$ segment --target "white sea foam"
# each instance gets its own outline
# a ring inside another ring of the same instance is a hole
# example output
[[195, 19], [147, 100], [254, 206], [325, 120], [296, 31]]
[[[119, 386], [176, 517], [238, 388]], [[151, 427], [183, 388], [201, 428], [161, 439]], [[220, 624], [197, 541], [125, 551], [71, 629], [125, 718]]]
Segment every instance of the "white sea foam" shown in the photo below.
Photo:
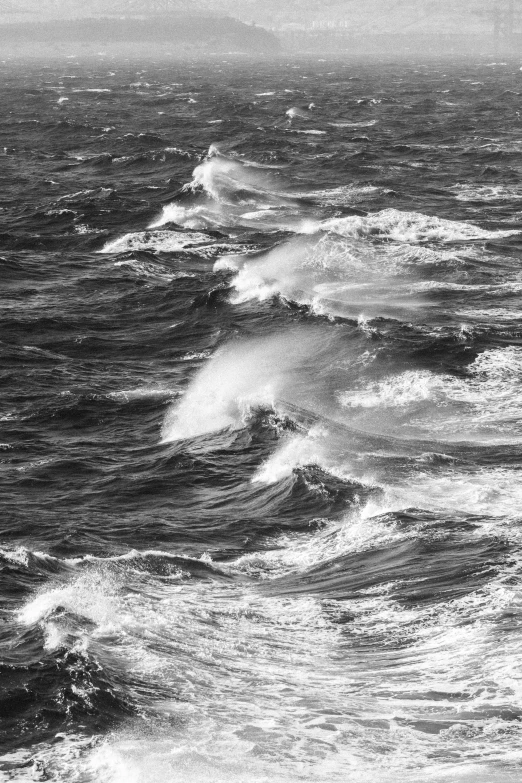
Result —
[[120, 390], [108, 393], [107, 398], [123, 402], [132, 402], [138, 400], [163, 399], [168, 399], [176, 396], [179, 392], [164, 386], [155, 387], [153, 386], [141, 386], [139, 387]]
[[461, 201], [476, 201], [489, 202], [518, 200], [522, 198], [522, 189], [520, 186], [498, 185], [478, 185], [472, 186], [468, 184], [457, 184], [452, 189], [457, 199]]
[[340, 395], [340, 401], [347, 407], [356, 408], [399, 407], [427, 400], [432, 400], [436, 401], [437, 397], [443, 395], [449, 380], [446, 376], [438, 375], [426, 370], [412, 370], [373, 383], [360, 390], [351, 390], [344, 392]]
[[132, 251], [145, 250], [151, 250], [159, 252], [175, 252], [183, 250], [197, 249], [203, 245], [209, 245], [212, 240], [209, 236], [201, 233], [185, 233], [165, 230], [147, 231], [129, 233], [106, 244], [99, 252], [105, 254], [113, 254]]
[[273, 180], [258, 167], [249, 165], [248, 161], [242, 161], [215, 154], [209, 157], [194, 169], [192, 182], [185, 189], [196, 191], [200, 189], [216, 201], [226, 203], [230, 202], [235, 203], [237, 198], [244, 202], [255, 197], [257, 193], [270, 192], [273, 187]]
[[290, 437], [282, 445], [268, 460], [261, 465], [252, 479], [253, 483], [273, 484], [292, 474], [295, 468], [313, 464], [324, 466], [327, 462], [324, 445], [321, 441], [325, 434], [324, 426], [316, 424], [308, 433]]
[[173, 203], [164, 206], [161, 215], [149, 225], [149, 229], [155, 229], [171, 223], [195, 230], [202, 229], [208, 226], [209, 222], [203, 216], [199, 217], [198, 212], [205, 214], [202, 207], [187, 208], [177, 204]]
[[254, 299], [264, 301], [276, 295], [310, 306], [318, 314], [341, 315], [350, 317], [407, 314], [408, 319], [424, 306], [431, 305], [422, 289], [416, 290], [414, 285], [422, 273], [423, 266], [439, 266], [447, 275], [449, 270], [458, 270], [463, 260], [452, 252], [405, 246], [375, 245], [364, 240], [319, 233], [315, 235], [302, 236], [280, 245], [260, 256], [227, 256], [218, 260], [213, 268], [217, 271], [227, 269], [238, 272], [232, 280], [234, 291], [231, 302], [238, 303]]
[[[26, 567], [31, 566], [33, 560], [45, 564], [63, 564], [67, 566], [89, 565], [96, 564], [103, 566], [113, 563], [125, 563], [127, 568], [131, 568], [134, 561], [139, 572], [143, 572], [143, 562], [150, 558], [168, 559], [210, 563], [211, 559], [208, 554], [202, 555], [198, 561], [182, 554], [161, 550], [140, 550], [132, 549], [119, 555], [103, 556], [89, 554], [63, 559], [38, 550], [31, 550], [23, 546], [12, 549], [0, 548], [0, 556], [12, 562]], [[76, 584], [77, 588], [85, 587], [90, 590], [98, 583], [101, 577], [101, 572], [97, 572], [88, 579]], [[53, 595], [59, 594], [53, 589]], [[113, 587], [117, 583], [111, 582]], [[38, 593], [38, 599], [42, 594]]]
[[432, 373], [426, 370], [413, 370], [394, 375], [340, 393], [339, 398], [344, 407], [356, 411], [370, 411], [370, 415], [360, 415], [355, 418], [359, 425], [372, 422], [372, 410], [379, 412], [379, 417], [373, 421], [383, 423], [382, 413], [386, 416], [385, 426], [393, 431], [451, 440], [479, 440], [503, 442], [519, 442], [522, 437], [522, 349], [516, 345], [503, 348], [485, 350], [468, 368], [468, 375], [463, 377]]
[[454, 468], [450, 468], [440, 475], [433, 475], [428, 471], [418, 471], [406, 481], [398, 484], [394, 491], [388, 490], [386, 494], [385, 507], [389, 510], [396, 510], [409, 506], [421, 507], [456, 513], [464, 512], [507, 522], [522, 519], [522, 472], [515, 468], [487, 468], [470, 471]]
[[476, 322], [486, 321], [495, 323], [510, 324], [514, 322], [520, 322], [522, 319], [520, 312], [515, 310], [511, 307], [500, 307], [493, 304], [489, 307], [477, 307], [461, 308], [456, 312], [456, 316]]
[[401, 242], [408, 242], [413, 243], [426, 241], [437, 242], [451, 242], [501, 238], [521, 233], [515, 230], [486, 230], [468, 223], [448, 220], [415, 212], [404, 212], [390, 208], [363, 217], [353, 216], [334, 218], [323, 221], [322, 228], [348, 237], [363, 237], [382, 236]]
[[115, 267], [125, 269], [137, 277], [159, 282], [170, 282], [181, 277], [193, 277], [194, 275], [183, 270], [173, 270], [166, 266], [156, 263], [131, 258], [127, 258], [113, 263]]
[[306, 198], [310, 198], [322, 205], [327, 206], [346, 206], [364, 201], [375, 199], [390, 193], [388, 189], [379, 186], [367, 185], [356, 185], [350, 184], [328, 189], [306, 191], [294, 194], [294, 195]]
[[327, 132], [322, 130], [316, 129], [292, 129], [293, 134], [294, 133], [308, 135], [316, 136], [319, 135], [326, 135]]
[[89, 759], [87, 768], [89, 779], [109, 781], [113, 783], [166, 783], [174, 780], [178, 783], [198, 783], [205, 780], [211, 780], [217, 783], [269, 783], [273, 778], [263, 771], [262, 764], [254, 762], [248, 758], [249, 743], [234, 742], [230, 738], [227, 761], [224, 754], [218, 761], [216, 756], [188, 743], [186, 739], [180, 737], [178, 744], [172, 739], [160, 736], [144, 740], [140, 731], [123, 733], [104, 744], [94, 752]]
[[290, 108], [286, 111], [286, 115], [290, 120], [297, 119], [307, 119], [311, 116], [309, 110], [298, 106], [295, 106]]
[[[27, 604], [24, 621], [43, 625], [48, 643], [77, 644], [61, 631], [56, 612], [62, 608], [91, 622], [81, 632], [99, 645], [109, 640], [112, 660], [119, 657], [130, 676], [145, 678], [159, 699], [148, 705], [145, 719], [133, 719], [95, 745], [71, 737], [32, 752], [41, 769], [56, 779], [68, 780], [79, 774], [85, 781], [124, 781], [168, 783], [174, 779], [190, 783], [211, 778], [222, 783], [262, 783], [313, 779], [322, 783], [344, 780], [349, 767], [363, 783], [394, 783], [399, 779], [417, 783], [419, 772], [437, 783], [445, 779], [446, 771], [433, 764], [433, 751], [453, 759], [456, 746], [467, 775], [479, 757], [482, 773], [492, 764], [521, 756], [514, 741], [517, 722], [487, 717], [488, 711], [500, 711], [519, 697], [518, 663], [521, 652], [518, 637], [497, 630], [522, 612], [513, 563], [483, 587], [443, 604], [397, 602], [393, 582], [358, 591], [348, 603], [297, 595], [291, 597], [265, 596], [246, 582], [181, 584], [164, 579], [144, 582], [142, 573], [126, 571], [124, 581], [99, 570], [42, 593]], [[230, 572], [271, 577], [304, 571], [339, 555], [393, 546], [424, 533], [398, 527], [383, 516], [366, 518], [355, 513], [314, 533], [279, 537], [279, 548], [244, 556], [228, 564]], [[436, 727], [438, 720], [448, 734], [417, 731], [418, 723]], [[446, 783], [459, 779], [453, 764]]]
[[[340, 522], [328, 522], [324, 519], [324, 526], [312, 536], [308, 533], [304, 535], [282, 535], [274, 540], [272, 548], [267, 551], [244, 554], [230, 563], [228, 567], [232, 571], [266, 579], [280, 578], [291, 573], [300, 573], [327, 563], [336, 558], [398, 543], [406, 539], [415, 537], [413, 531], [401, 531], [392, 521], [376, 514], [366, 516], [356, 511], [352, 511]], [[376, 504], [372, 509], [377, 510]]]
[[[69, 583], [45, 589], [40, 592], [18, 612], [18, 621], [26, 625], [42, 624], [45, 637], [45, 645], [47, 649], [56, 649], [64, 644], [68, 634], [68, 623], [54, 614], [65, 611], [93, 623], [101, 633], [110, 633], [121, 624], [122, 618], [118, 616], [120, 609], [115, 581], [108, 573], [102, 574], [96, 571], [89, 571]], [[88, 641], [88, 634], [79, 643], [85, 645]]]
[[91, 234], [98, 234], [103, 233], [103, 230], [92, 227], [86, 224], [79, 223], [74, 226], [74, 230], [76, 234], [82, 235]]
[[40, 551], [36, 551], [32, 552], [25, 547], [19, 546], [13, 549], [0, 548], [0, 555], [7, 560], [15, 564], [26, 566], [29, 566], [30, 557], [33, 556], [37, 558], [46, 560], [47, 559], [52, 560], [53, 558], [45, 553]]
[[253, 408], [261, 407], [273, 407], [276, 399], [291, 385], [296, 367], [316, 348], [317, 337], [312, 333], [303, 334], [298, 330], [286, 334], [231, 343], [218, 351], [197, 374], [182, 399], [170, 409], [165, 419], [162, 432], [162, 443], [190, 438], [227, 429], [235, 429], [243, 427]]
[[[445, 755], [454, 760], [441, 764], [429, 759], [430, 737], [418, 739], [417, 755], [412, 732], [401, 731], [392, 723], [393, 732], [401, 734], [402, 750], [392, 749], [384, 742], [385, 750], [374, 751], [373, 759], [366, 759], [358, 752], [350, 753], [346, 746], [338, 747], [337, 739], [345, 727], [333, 728], [330, 736], [331, 716], [328, 720], [317, 718], [317, 757], [312, 764], [296, 763], [293, 771], [288, 760], [283, 764], [255, 759], [255, 743], [229, 740], [226, 751], [222, 748], [219, 755], [184, 742], [179, 746], [165, 736], [145, 738], [137, 727], [134, 732], [120, 733], [95, 751], [81, 765], [82, 779], [90, 783], [103, 780], [112, 783], [199, 783], [210, 780], [220, 783], [297, 783], [311, 773], [316, 783], [330, 783], [344, 779], [340, 769], [350, 769], [359, 783], [395, 783], [399, 779], [405, 783], [419, 783], [418, 765], [422, 765], [422, 780], [426, 783], [516, 783], [516, 770], [520, 754], [516, 750], [508, 752], [505, 726], [492, 721], [473, 734], [473, 729], [455, 719], [454, 732], [445, 737]], [[65, 778], [75, 772], [70, 757], [81, 752], [74, 747], [69, 749], [69, 762], [55, 762]], [[478, 750], [467, 759], [458, 760], [464, 743], [468, 746], [473, 736]], [[486, 759], [484, 743], [496, 741], [499, 752]], [[39, 768], [45, 767], [50, 755], [40, 752], [35, 755]], [[247, 727], [252, 735], [263, 736], [264, 727], [258, 723]], [[515, 729], [508, 733], [512, 744], [519, 737]], [[376, 725], [388, 723], [375, 715]], [[10, 779], [21, 781], [25, 778], [10, 775]], [[505, 764], [500, 761], [500, 746], [502, 742], [502, 754]], [[320, 736], [322, 726], [328, 727]], [[329, 746], [331, 754], [325, 752]]]
[[273, 173], [279, 166], [225, 157], [211, 147], [208, 157], [194, 170], [191, 182], [184, 186], [188, 203], [172, 203], [164, 206], [161, 213], [149, 227], [154, 229], [171, 223], [193, 230], [206, 229], [220, 229], [238, 226], [259, 227], [256, 223], [262, 222], [263, 230], [280, 230], [307, 231], [306, 220], [302, 208], [291, 194], [287, 194], [281, 190], [281, 184]]
[[261, 198], [259, 205], [252, 203], [256, 208], [245, 212], [245, 204], [240, 204], [234, 207], [213, 201], [207, 201], [189, 206], [184, 206], [177, 204], [169, 204], [164, 207], [160, 216], [151, 224], [150, 228], [155, 228], [172, 223], [187, 229], [196, 230], [221, 230], [238, 226], [261, 228], [265, 231], [276, 230], [290, 230], [305, 233], [309, 222], [304, 219], [297, 208], [293, 207], [292, 203], [265, 204], [266, 199]]
[[[57, 642], [55, 609], [63, 608], [91, 622], [82, 629], [84, 649], [92, 637], [98, 646], [110, 643], [111, 659], [120, 659], [128, 676], [145, 679], [158, 694], [158, 701], [146, 708], [155, 717], [146, 732], [143, 720], [130, 721], [89, 756], [70, 759], [73, 770], [80, 768], [85, 780], [171, 780], [173, 774], [179, 780], [195, 781], [210, 775], [217, 780], [262, 780], [275, 769], [270, 760], [274, 752], [292, 779], [292, 759], [297, 752], [304, 763], [314, 763], [326, 730], [313, 723], [325, 705], [324, 688], [329, 676], [313, 668], [318, 655], [325, 655], [338, 634], [313, 598], [303, 597], [291, 600], [264, 597], [240, 585], [196, 582], [187, 589], [169, 580], [144, 581], [144, 575], [125, 573], [132, 590], [127, 590], [122, 580], [115, 591], [107, 574], [99, 573], [97, 582], [74, 581], [30, 603], [22, 615], [25, 621], [42, 623], [49, 643]], [[284, 708], [290, 694], [290, 701], [300, 699], [306, 682], [306, 708], [294, 717]], [[68, 779], [59, 757], [47, 756], [44, 766]], [[78, 629], [71, 625], [58, 643], [77, 646]], [[342, 704], [335, 691], [326, 702]], [[283, 760], [289, 746], [292, 750], [287, 766]], [[291, 738], [300, 727], [299, 738]], [[221, 710], [226, 696], [227, 710]]]
[[22, 608], [18, 614], [19, 621], [24, 624], [31, 625], [43, 621], [57, 609], [65, 609], [95, 622], [102, 623], [115, 616], [116, 608], [113, 598], [110, 594], [114, 587], [107, 576], [102, 577], [96, 572], [91, 572], [66, 585], [44, 590]]
[[343, 128], [359, 128], [370, 127], [377, 124], [378, 120], [374, 119], [373, 120], [354, 122], [347, 121], [331, 122], [329, 124], [334, 127]]

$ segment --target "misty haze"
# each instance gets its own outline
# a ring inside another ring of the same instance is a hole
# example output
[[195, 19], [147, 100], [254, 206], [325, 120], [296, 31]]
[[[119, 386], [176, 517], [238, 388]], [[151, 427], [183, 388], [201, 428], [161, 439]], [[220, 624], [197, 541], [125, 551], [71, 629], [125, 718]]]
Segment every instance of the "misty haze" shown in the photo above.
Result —
[[160, 53], [179, 57], [223, 51], [239, 53], [272, 54], [278, 51], [293, 53], [348, 53], [366, 56], [423, 54], [431, 56], [466, 53], [485, 54], [489, 51], [515, 53], [522, 43], [522, 11], [519, 0], [374, 0], [319, 3], [311, 0], [298, 0], [282, 4], [273, 0], [149, 0], [84, 0], [24, 0], [20, 3], [9, 0], [0, 1], [0, 42], [7, 56], [51, 56], [56, 46], [63, 53], [95, 54], [99, 43], [110, 42], [112, 52], [121, 55], [155, 56], [150, 44], [155, 43]]

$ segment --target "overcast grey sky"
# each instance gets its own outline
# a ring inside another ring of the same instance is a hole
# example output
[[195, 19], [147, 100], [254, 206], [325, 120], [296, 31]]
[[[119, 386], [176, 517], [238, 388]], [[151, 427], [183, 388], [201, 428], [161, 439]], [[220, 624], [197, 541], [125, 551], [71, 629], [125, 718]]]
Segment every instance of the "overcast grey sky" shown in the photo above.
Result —
[[[283, 0], [188, 0], [170, 0], [174, 8], [227, 13], [248, 22], [252, 21], [269, 27], [290, 25], [343, 24], [357, 32], [372, 33], [412, 31], [427, 32], [432, 31], [449, 32], [453, 31], [475, 33], [485, 32], [492, 27], [492, 13], [496, 0]], [[155, 1], [161, 4], [162, 0], [132, 0], [132, 4], [123, 0], [0, 0], [13, 7], [25, 7], [38, 16], [60, 16], [83, 15], [118, 12], [133, 5], [136, 10], [142, 9], [145, 14]], [[3, 20], [14, 20], [13, 15], [3, 14]], [[15, 18], [30, 18], [24, 15]]]

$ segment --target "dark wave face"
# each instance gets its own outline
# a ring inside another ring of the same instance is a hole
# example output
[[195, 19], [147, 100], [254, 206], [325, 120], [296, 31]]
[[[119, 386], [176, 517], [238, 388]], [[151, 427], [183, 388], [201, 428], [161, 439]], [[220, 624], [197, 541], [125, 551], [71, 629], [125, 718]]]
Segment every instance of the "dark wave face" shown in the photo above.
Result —
[[1, 65], [0, 171], [1, 268], [1, 605], [0, 768], [5, 779], [127, 783], [245, 783], [313, 781], [317, 783], [507, 783], [520, 779], [522, 726], [521, 526], [522, 522], [522, 207], [519, 63], [469, 62], [436, 64], [311, 61], [124, 64], [102, 57], [95, 64], [69, 60], [45, 66]]

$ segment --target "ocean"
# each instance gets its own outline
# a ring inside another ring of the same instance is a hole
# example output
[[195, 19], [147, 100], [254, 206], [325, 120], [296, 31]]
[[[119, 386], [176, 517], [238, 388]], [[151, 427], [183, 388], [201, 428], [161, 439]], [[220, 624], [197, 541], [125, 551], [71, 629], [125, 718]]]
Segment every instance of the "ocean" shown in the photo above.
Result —
[[125, 61], [101, 54], [97, 59], [67, 58], [44, 64], [7, 61], [0, 65], [1, 461], [1, 759], [2, 780], [120, 783], [508, 783], [522, 775], [522, 181], [521, 62], [481, 58], [447, 61], [304, 58]]

